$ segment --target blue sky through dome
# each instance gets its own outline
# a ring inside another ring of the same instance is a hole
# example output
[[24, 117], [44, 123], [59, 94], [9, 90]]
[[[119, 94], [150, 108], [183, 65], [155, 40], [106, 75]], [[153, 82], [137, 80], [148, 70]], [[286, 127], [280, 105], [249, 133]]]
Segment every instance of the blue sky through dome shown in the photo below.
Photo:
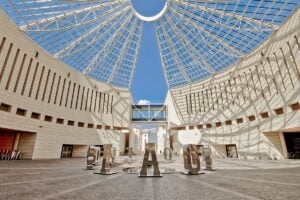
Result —
[[[135, 103], [142, 99], [147, 100], [153, 103], [162, 103], [166, 97], [167, 87], [163, 72], [161, 65], [158, 46], [155, 34], [154, 24], [151, 22], [145, 23], [143, 29], [143, 34], [135, 72], [131, 88], [132, 93]], [[165, 0], [132, 0], [132, 2], [136, 11], [145, 16], [152, 16], [156, 14], [161, 10], [165, 3]]]

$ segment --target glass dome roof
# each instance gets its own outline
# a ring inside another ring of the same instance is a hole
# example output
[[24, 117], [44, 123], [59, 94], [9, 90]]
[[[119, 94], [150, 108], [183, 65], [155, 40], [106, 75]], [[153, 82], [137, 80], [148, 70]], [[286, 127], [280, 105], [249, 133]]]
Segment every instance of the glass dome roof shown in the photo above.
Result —
[[300, 5], [300, 0], [215, 0], [166, 0], [166, 4], [160, 13], [152, 17], [145, 17], [136, 12], [130, 0], [0, 0], [1, 6], [22, 31], [26, 32], [32, 39], [56, 58], [85, 74], [93, 78], [119, 87], [130, 88], [137, 60], [144, 22], [154, 23], [156, 35], [160, 53], [162, 66], [167, 80], [168, 86], [172, 88], [181, 86], [199, 81], [230, 66], [236, 61], [250, 52], [265, 40]]

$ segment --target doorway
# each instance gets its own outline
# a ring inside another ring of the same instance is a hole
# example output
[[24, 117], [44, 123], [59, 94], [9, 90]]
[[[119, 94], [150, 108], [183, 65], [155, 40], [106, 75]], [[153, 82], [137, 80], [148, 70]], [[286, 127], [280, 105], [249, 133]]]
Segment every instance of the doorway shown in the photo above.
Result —
[[129, 133], [125, 133], [125, 144], [124, 155], [128, 155], [129, 151]]
[[9, 129], [0, 127], [0, 156], [3, 156], [4, 154], [9, 155], [6, 157], [10, 157], [10, 155], [14, 152], [18, 152], [19, 155], [20, 153], [20, 159], [32, 159], [36, 140], [36, 133], [32, 132], [23, 131], [21, 130]]
[[229, 145], [225, 145], [226, 149], [226, 153], [228, 158], [238, 158], [238, 156], [236, 144], [227, 144]]
[[300, 132], [284, 132], [284, 137], [287, 149], [288, 157], [290, 159], [300, 159]]
[[64, 144], [62, 147], [61, 158], [71, 158], [72, 156], [73, 149], [73, 145], [68, 145]]

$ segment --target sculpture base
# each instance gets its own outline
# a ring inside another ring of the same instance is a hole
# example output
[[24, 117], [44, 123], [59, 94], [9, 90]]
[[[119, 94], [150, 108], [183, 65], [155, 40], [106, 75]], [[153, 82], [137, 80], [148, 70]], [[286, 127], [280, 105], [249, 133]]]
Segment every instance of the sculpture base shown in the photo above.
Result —
[[188, 175], [198, 175], [205, 174], [205, 172], [201, 171], [196, 173], [192, 173], [187, 171], [183, 172], [181, 172], [181, 174]]
[[137, 177], [142, 178], [152, 177], [156, 178], [154, 177], [160, 178], [163, 176], [161, 175], [156, 175], [152, 174], [142, 175], [141, 174]]
[[119, 173], [117, 172], [95, 172], [94, 174], [107, 175], [111, 175]]
[[94, 167], [95, 166], [85, 166], [87, 167], [82, 170], [95, 170]]
[[203, 170], [210, 171], [216, 171], [216, 168], [206, 168]]

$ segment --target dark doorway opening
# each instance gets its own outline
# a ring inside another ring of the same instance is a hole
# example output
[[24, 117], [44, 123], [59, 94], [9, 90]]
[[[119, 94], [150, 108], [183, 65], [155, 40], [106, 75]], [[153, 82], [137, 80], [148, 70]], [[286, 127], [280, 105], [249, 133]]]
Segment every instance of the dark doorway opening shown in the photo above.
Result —
[[173, 152], [174, 148], [173, 142], [174, 140], [174, 136], [172, 135], [169, 136], [169, 141], [170, 147], [172, 150]]
[[61, 158], [72, 158], [73, 146], [74, 145], [68, 145], [64, 144], [62, 147]]
[[229, 145], [225, 145], [226, 149], [227, 157], [230, 158], [238, 158], [238, 156], [236, 144], [227, 144]]
[[129, 133], [125, 133], [125, 146], [124, 155], [128, 155], [129, 151]]
[[286, 145], [288, 154], [288, 158], [291, 159], [300, 159], [300, 132], [285, 132], [284, 135]]

